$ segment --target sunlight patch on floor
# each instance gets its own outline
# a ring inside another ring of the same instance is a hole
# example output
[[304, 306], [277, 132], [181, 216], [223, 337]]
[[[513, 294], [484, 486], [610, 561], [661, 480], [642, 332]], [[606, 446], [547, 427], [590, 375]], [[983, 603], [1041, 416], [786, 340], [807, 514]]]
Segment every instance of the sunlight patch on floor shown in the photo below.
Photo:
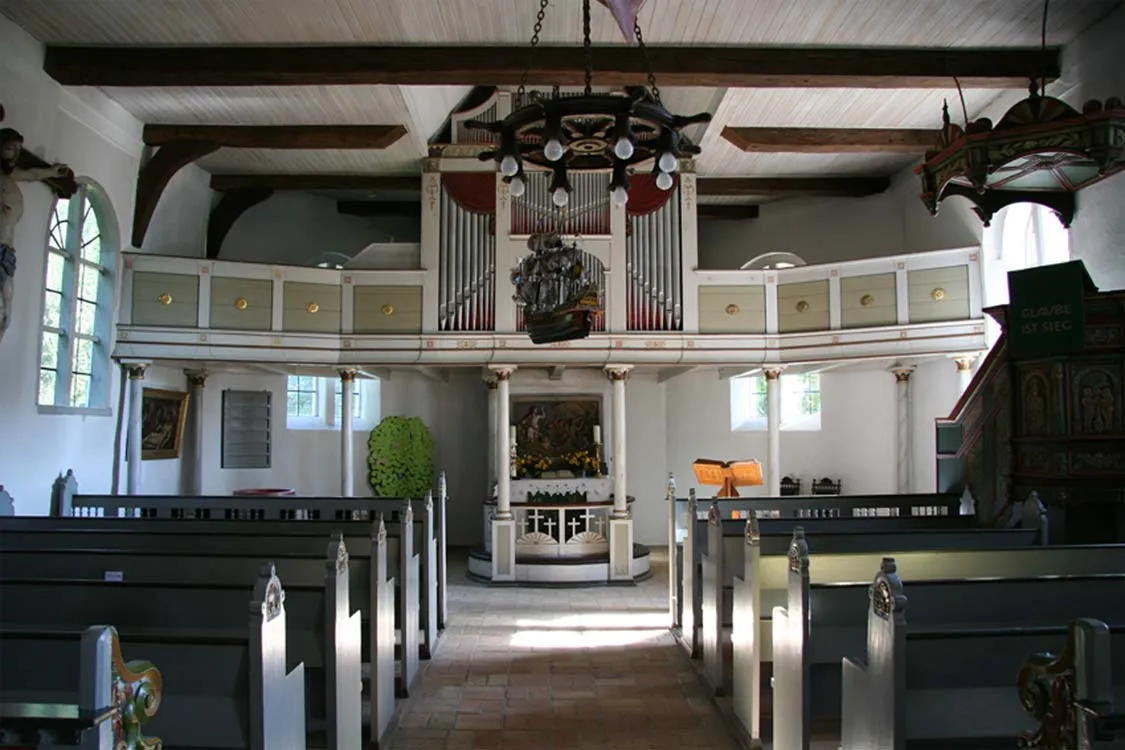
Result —
[[668, 632], [664, 629], [603, 630], [589, 629], [575, 630], [553, 629], [519, 630], [511, 636], [510, 645], [515, 648], [554, 650], [589, 649], [611, 648], [635, 645], [658, 640]]
[[661, 610], [645, 610], [643, 611], [628, 611], [588, 613], [578, 613], [543, 619], [520, 618], [516, 620], [516, 627], [522, 629], [607, 630], [667, 630], [669, 618], [668, 612]]

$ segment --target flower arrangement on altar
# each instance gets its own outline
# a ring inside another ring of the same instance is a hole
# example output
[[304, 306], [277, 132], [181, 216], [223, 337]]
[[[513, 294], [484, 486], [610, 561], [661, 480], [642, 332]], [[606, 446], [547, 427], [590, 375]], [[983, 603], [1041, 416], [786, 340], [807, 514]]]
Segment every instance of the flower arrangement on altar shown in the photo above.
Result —
[[596, 474], [599, 468], [600, 462], [595, 452], [584, 450], [579, 450], [572, 452], [563, 454], [561, 458], [568, 466], [578, 471], [591, 471]]
[[524, 477], [546, 471], [551, 470], [554, 461], [549, 457], [532, 454], [526, 454], [524, 455], [517, 455], [515, 460], [518, 477]]

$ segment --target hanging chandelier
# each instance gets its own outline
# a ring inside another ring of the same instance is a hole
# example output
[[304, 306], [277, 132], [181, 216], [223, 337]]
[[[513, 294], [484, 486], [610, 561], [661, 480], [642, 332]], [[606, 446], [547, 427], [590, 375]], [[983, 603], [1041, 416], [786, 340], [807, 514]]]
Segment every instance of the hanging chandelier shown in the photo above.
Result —
[[[989, 118], [978, 119], [962, 128], [951, 122], [947, 105], [943, 106], [943, 125], [934, 149], [926, 153], [925, 161], [914, 170], [922, 179], [921, 199], [934, 216], [941, 201], [956, 194], [969, 199], [986, 227], [995, 213], [1009, 205], [1026, 201], [1051, 208], [1065, 227], [1070, 227], [1076, 212], [1076, 192], [1125, 169], [1125, 108], [1119, 98], [1087, 101], [1080, 112], [1057, 98], [1045, 96], [1045, 80], [1030, 79], [1029, 96], [1013, 105], [994, 127]], [[1045, 1], [1041, 37], [1046, 54], [1046, 22], [1049, 3]]]
[[[591, 19], [590, 0], [582, 0], [585, 86], [581, 95], [560, 95], [557, 86], [550, 97], [524, 93], [531, 62], [525, 70], [515, 98], [516, 109], [500, 122], [466, 121], [465, 127], [491, 132], [499, 137], [498, 148], [479, 154], [482, 161], [495, 160], [512, 195], [519, 198], [526, 191], [525, 164], [530, 164], [552, 171], [551, 200], [560, 209], [569, 203], [570, 187], [569, 172], [612, 172], [609, 188], [614, 205], [627, 204], [630, 172], [648, 167], [660, 189], [671, 190], [681, 157], [698, 155], [701, 150], [680, 132], [688, 125], [711, 121], [709, 112], [686, 117], [671, 114], [662, 103], [635, 11], [643, 1], [612, 0], [613, 10], [624, 32], [628, 27], [625, 17], [633, 20], [633, 32], [648, 69], [648, 86], [628, 87], [624, 92], [594, 93], [592, 88]], [[531, 43], [532, 56], [538, 44], [548, 0], [541, 0]]]

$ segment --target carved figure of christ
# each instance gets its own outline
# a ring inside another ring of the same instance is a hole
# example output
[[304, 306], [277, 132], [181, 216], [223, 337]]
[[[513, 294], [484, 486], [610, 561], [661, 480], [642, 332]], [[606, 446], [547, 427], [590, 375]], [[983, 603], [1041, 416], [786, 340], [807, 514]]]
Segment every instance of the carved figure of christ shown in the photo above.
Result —
[[23, 196], [18, 182], [31, 182], [66, 176], [69, 170], [65, 165], [57, 164], [48, 167], [24, 169], [16, 167], [23, 145], [23, 138], [17, 131], [5, 128], [0, 131], [0, 341], [10, 324], [13, 310], [14, 277], [16, 268], [15, 229], [24, 212]]

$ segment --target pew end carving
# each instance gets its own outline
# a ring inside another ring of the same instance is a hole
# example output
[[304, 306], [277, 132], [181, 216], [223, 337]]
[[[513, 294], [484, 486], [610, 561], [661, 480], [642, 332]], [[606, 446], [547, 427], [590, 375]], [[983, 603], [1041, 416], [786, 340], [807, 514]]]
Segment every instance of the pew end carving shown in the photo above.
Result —
[[5, 489], [3, 485], [0, 485], [0, 517], [5, 516], [11, 516], [15, 515], [14, 504], [14, 500], [10, 494]]
[[1110, 654], [1110, 630], [1103, 621], [1082, 617], [1069, 625], [1065, 648], [1059, 656], [1049, 652], [1034, 653], [1021, 666], [1017, 679], [1017, 688], [1022, 706], [1039, 725], [1036, 729], [1020, 734], [1018, 747], [1039, 750], [1064, 750], [1093, 748], [1100, 723], [1114, 714], [1114, 691]]
[[255, 585], [253, 597], [249, 605], [250, 615], [249, 620], [252, 668], [252, 673], [261, 675], [261, 683], [252, 682], [250, 692], [250, 735], [252, 747], [282, 747], [294, 738], [305, 738], [305, 674], [304, 663], [298, 664], [291, 672], [287, 672], [287, 634], [284, 590], [273, 563], [268, 563], [262, 567]]
[[[126, 747], [132, 750], [159, 750], [163, 746], [160, 738], [144, 737], [143, 726], [155, 715], [161, 704], [163, 689], [161, 672], [148, 661], [124, 661], [117, 631], [111, 626], [92, 626], [82, 636], [82, 669], [79, 698], [80, 710], [103, 714], [107, 708], [111, 712], [108, 719], [97, 726], [100, 747]], [[107, 738], [111, 744], [103, 744]]]
[[800, 489], [800, 479], [793, 476], [784, 476], [780, 482], [780, 496], [798, 496], [801, 494]]

